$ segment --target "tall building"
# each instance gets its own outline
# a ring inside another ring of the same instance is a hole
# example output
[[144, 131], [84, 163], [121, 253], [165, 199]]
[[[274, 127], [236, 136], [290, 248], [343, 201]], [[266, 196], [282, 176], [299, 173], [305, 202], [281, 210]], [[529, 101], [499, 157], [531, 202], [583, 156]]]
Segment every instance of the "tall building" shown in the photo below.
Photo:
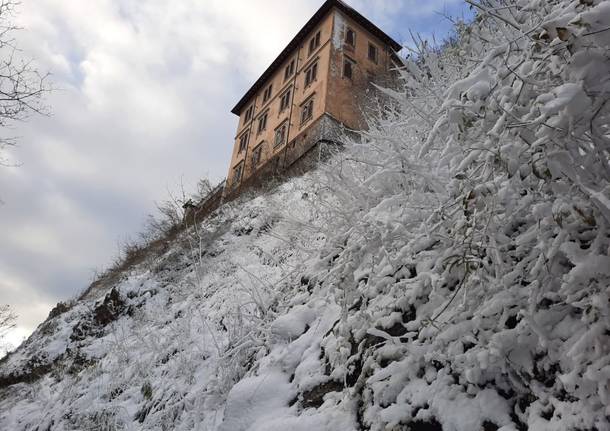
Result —
[[360, 99], [370, 83], [390, 71], [401, 45], [355, 10], [339, 0], [328, 0], [318, 10], [235, 106], [232, 111], [239, 119], [227, 182], [227, 192], [235, 192], [256, 180], [287, 170], [301, 159], [321, 141], [329, 141], [335, 132], [342, 127], [357, 131], [364, 127]]

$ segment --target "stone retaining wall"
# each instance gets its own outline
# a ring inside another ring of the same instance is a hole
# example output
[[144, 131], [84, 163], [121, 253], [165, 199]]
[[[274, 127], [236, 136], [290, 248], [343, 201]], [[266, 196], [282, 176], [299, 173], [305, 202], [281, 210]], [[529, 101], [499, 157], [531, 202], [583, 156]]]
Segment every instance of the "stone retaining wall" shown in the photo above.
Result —
[[316, 167], [319, 162], [328, 158], [334, 151], [338, 151], [341, 147], [340, 138], [347, 133], [343, 126], [329, 115], [324, 115], [307, 129], [307, 131], [298, 136], [264, 164], [258, 168], [255, 173], [235, 187], [225, 184], [215, 190], [204, 200], [195, 206], [187, 208], [185, 212], [185, 222], [190, 225], [201, 221], [224, 203], [235, 199], [247, 191], [263, 188], [271, 182], [276, 181], [284, 181], [288, 178], [299, 176]]

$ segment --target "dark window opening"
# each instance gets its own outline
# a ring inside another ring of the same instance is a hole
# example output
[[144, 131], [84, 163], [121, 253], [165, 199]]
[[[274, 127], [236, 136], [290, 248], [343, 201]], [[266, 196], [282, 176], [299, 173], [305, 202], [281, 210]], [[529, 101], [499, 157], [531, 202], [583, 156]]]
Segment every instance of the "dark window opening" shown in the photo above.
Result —
[[263, 98], [263, 103], [267, 102], [271, 97], [272, 93], [272, 85], [271, 85], [264, 91]]
[[317, 61], [313, 64], [306, 70], [305, 75], [305, 87], [307, 87], [313, 83], [317, 78], [318, 62], [317, 64]]
[[346, 30], [345, 37], [345, 43], [350, 46], [355, 48], [356, 42], [356, 34], [353, 29], [352, 29], [348, 27]]
[[264, 114], [259, 117], [258, 122], [258, 133], [260, 133], [266, 129], [268, 114], [266, 111]]
[[253, 166], [256, 166], [261, 162], [262, 156], [263, 143], [261, 143], [253, 150], [252, 157], [252, 162]]
[[295, 64], [295, 60], [294, 59], [286, 66], [285, 70], [285, 74], [284, 79], [285, 81], [289, 79], [294, 73]]
[[309, 49], [309, 55], [311, 55], [320, 45], [321, 36], [321, 32], [319, 30], [314, 37], [310, 40]]
[[244, 119], [244, 123], [247, 123], [252, 118], [253, 110], [253, 105], [251, 105], [246, 111]]
[[238, 185], [242, 178], [243, 172], [243, 162], [241, 162], [234, 168], [233, 181], [234, 186]]
[[287, 109], [290, 105], [291, 101], [291, 89], [289, 89], [281, 96], [280, 103], [280, 112], [282, 112]]
[[346, 58], [344, 60], [343, 75], [344, 77], [349, 79], [353, 79], [355, 62], [350, 59]]
[[375, 63], [379, 62], [378, 61], [378, 50], [376, 46], [372, 44], [369, 44], [368, 55], [369, 60], [370, 60]]
[[240, 138], [239, 151], [237, 152], [241, 153], [241, 152], [245, 151], [248, 145], [249, 137], [249, 131], [248, 129]]
[[315, 99], [311, 98], [303, 104], [301, 114], [301, 124], [303, 124], [312, 118], [313, 114], [314, 100]]
[[275, 130], [275, 139], [274, 146], [277, 147], [282, 145], [286, 142], [287, 136], [288, 125], [289, 124], [285, 123]]

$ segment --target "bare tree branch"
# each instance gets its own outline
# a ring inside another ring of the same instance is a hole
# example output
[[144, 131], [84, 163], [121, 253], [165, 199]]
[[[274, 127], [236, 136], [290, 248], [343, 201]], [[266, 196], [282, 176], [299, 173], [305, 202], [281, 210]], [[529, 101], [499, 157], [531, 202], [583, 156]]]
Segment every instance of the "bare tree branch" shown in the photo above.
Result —
[[0, 304], [0, 341], [7, 335], [9, 331], [13, 329], [16, 325], [16, 321], [17, 317], [12, 311], [9, 305], [4, 304]]
[[[0, 0], [0, 128], [5, 129], [17, 122], [25, 121], [33, 114], [48, 115], [48, 108], [43, 101], [44, 95], [52, 89], [49, 83], [50, 74], [40, 72], [32, 60], [22, 58], [21, 53], [15, 42], [14, 33], [21, 29], [12, 22], [20, 2], [16, 0]], [[16, 146], [17, 137], [7, 136], [0, 136], [0, 166], [15, 166], [3, 155], [7, 148]]]

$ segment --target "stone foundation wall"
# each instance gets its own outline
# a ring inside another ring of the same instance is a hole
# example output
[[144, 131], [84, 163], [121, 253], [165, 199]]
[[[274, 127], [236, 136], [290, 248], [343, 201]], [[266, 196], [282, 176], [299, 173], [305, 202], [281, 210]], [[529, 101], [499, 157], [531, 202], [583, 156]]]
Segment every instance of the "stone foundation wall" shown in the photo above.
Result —
[[185, 208], [184, 217], [185, 223], [189, 225], [200, 222], [222, 204], [225, 182], [220, 183], [206, 198], [196, 205]]
[[329, 115], [324, 115], [291, 142], [286, 145], [284, 149], [273, 156], [253, 174], [244, 180], [236, 187], [223, 183], [201, 202], [194, 206], [188, 207], [185, 211], [185, 223], [188, 225], [200, 222], [224, 203], [235, 199], [245, 192], [262, 188], [275, 181], [284, 181], [288, 178], [299, 176], [315, 168], [320, 162], [325, 160], [341, 148], [341, 137], [348, 133], [343, 126]]
[[277, 153], [249, 177], [245, 179], [236, 187], [229, 185], [225, 187], [223, 201], [234, 200], [245, 191], [262, 187], [271, 181], [282, 181], [288, 178], [301, 175], [315, 167], [319, 161], [329, 156], [333, 149], [339, 149], [341, 136], [345, 133], [344, 127], [337, 121], [328, 115], [324, 115], [285, 146], [283, 150]]

